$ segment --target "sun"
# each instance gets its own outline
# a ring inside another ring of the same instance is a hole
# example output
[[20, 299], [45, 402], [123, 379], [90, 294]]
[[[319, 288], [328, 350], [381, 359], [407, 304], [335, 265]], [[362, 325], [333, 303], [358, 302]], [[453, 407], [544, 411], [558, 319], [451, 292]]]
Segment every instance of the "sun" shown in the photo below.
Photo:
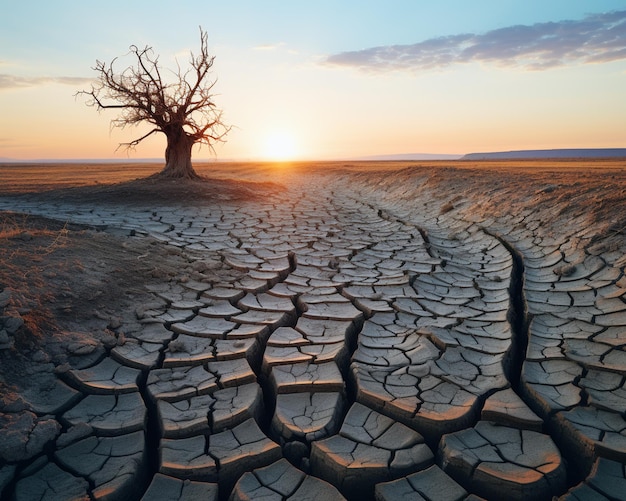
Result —
[[293, 135], [286, 131], [274, 131], [267, 136], [264, 143], [264, 158], [275, 161], [284, 161], [293, 160], [297, 154], [297, 144]]

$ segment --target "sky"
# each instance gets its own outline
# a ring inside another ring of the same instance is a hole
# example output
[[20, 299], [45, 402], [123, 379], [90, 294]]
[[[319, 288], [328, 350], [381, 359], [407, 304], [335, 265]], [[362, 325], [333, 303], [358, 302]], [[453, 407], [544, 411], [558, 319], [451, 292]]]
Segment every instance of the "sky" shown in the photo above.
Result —
[[107, 63], [119, 56], [120, 70], [132, 60], [123, 58], [131, 45], [153, 47], [163, 68], [185, 67], [190, 52], [199, 48], [199, 25], [208, 32], [209, 51], [214, 55], [215, 101], [231, 128], [226, 143], [194, 150], [194, 159], [241, 160], [327, 160], [416, 153], [449, 154], [530, 149], [626, 147], [626, 1], [604, 0], [403, 0], [323, 0], [309, 1], [283, 0], [176, 0], [144, 0], [95, 2], [80, 0], [0, 0], [0, 159], [131, 159], [163, 157], [166, 136], [154, 135], [130, 152], [116, 147], [141, 135], [147, 128], [110, 129], [110, 121], [117, 116], [112, 110], [98, 112], [75, 93], [91, 87], [96, 59]]

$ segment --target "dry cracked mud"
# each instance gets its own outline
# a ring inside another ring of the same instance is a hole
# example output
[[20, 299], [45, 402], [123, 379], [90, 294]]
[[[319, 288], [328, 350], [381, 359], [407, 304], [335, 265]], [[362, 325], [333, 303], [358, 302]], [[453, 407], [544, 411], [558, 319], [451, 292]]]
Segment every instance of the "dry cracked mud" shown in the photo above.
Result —
[[[0, 489], [2, 500], [59, 499], [374, 499], [379, 500], [626, 499], [626, 174], [622, 162], [593, 170], [582, 166], [447, 167], [334, 165], [281, 172], [280, 184], [219, 182], [219, 189], [202, 192], [181, 184], [170, 200], [136, 189], [139, 182], [110, 187], [1, 196], [0, 210], [62, 221], [55, 231], [95, 243], [80, 255], [88, 274], [80, 276], [68, 265], [73, 243], [61, 250], [53, 277], [63, 276], [75, 293], [59, 325], [72, 325], [73, 332], [19, 342], [32, 308], [16, 307], [14, 289], [0, 283], [3, 398], [0, 410]], [[19, 233], [23, 246], [34, 237]]]

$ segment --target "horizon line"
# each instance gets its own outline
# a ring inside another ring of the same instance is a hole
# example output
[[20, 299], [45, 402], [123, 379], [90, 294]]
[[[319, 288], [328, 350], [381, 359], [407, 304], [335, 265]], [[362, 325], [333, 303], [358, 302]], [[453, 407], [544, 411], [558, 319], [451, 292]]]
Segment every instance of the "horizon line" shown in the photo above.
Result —
[[[347, 161], [394, 160], [401, 161], [441, 159], [447, 160], [460, 158], [466, 154], [424, 153], [408, 153], [404, 154], [375, 155], [363, 156], [343, 156], [324, 158], [304, 158], [282, 159], [279, 160], [262, 157], [235, 157], [213, 158], [200, 157], [192, 158], [192, 162], [259, 162], [263, 163], [290, 162], [312, 162], [317, 161], [326, 162]], [[132, 158], [106, 157], [58, 158], [59, 157], [41, 158], [22, 158], [0, 157], [0, 163], [12, 162], [17, 163], [48, 162], [93, 162], [98, 163], [102, 162], [119, 163], [141, 163], [164, 162], [164, 157], [142, 157]]]
[[[612, 148], [564, 148], [530, 149], [473, 152], [460, 154], [438, 153], [409, 153], [356, 156], [347, 156], [331, 158], [318, 158], [270, 159], [261, 157], [255, 158], [248, 157], [236, 158], [196, 158], [194, 162], [205, 163], [223, 163], [246, 162], [273, 163], [360, 161], [414, 161], [437, 160], [459, 160], [469, 156], [469, 159], [476, 159], [480, 156], [487, 156], [492, 157], [513, 155], [521, 159], [524, 154], [529, 154], [533, 158], [542, 158], [553, 157], [558, 153], [582, 154], [587, 157], [584, 153], [613, 153], [608, 156], [626, 157], [626, 147], [614, 147]], [[153, 157], [123, 158], [113, 157], [84, 158], [22, 158], [0, 157], [0, 163], [55, 163], [59, 162], [68, 163], [88, 162], [93, 163], [153, 163], [164, 162], [164, 157]], [[561, 154], [558, 158], [565, 158]]]

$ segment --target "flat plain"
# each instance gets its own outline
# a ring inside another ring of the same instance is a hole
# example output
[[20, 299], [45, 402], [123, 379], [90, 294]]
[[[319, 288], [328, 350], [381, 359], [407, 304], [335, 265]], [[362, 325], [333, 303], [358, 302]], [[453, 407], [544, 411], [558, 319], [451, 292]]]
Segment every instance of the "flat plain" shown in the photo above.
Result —
[[626, 160], [529, 161], [347, 162], [275, 164], [207, 163], [196, 166], [204, 181], [168, 181], [146, 178], [161, 168], [156, 164], [0, 164], [0, 490], [2, 500], [59, 499], [414, 499], [418, 500], [505, 499], [613, 500], [626, 498]]

